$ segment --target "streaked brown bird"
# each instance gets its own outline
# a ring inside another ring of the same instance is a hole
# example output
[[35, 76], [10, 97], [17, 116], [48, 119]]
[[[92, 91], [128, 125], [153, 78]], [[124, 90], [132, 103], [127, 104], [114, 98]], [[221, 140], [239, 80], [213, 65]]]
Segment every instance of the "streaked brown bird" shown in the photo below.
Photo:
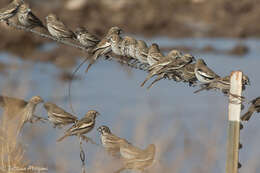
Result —
[[64, 136], [63, 136], [57, 140], [59, 142], [66, 138], [66, 137], [75, 135], [80, 137], [80, 136], [85, 134], [89, 132], [94, 128], [95, 124], [95, 120], [96, 118], [99, 114], [100, 113], [94, 110], [91, 110], [87, 112], [83, 118], [79, 120], [70, 128], [66, 131]]
[[49, 14], [46, 18], [47, 28], [50, 34], [56, 38], [59, 39], [71, 39], [76, 38], [75, 34], [63, 23], [55, 14]]
[[137, 43], [135, 49], [135, 58], [137, 59], [142, 63], [148, 63], [147, 58], [148, 52], [148, 48], [146, 43], [142, 40], [137, 40]]
[[77, 117], [67, 112], [63, 109], [55, 104], [50, 102], [46, 102], [44, 105], [44, 107], [46, 110], [48, 114], [48, 119], [54, 126], [54, 128], [58, 127], [61, 128], [67, 125], [74, 123], [76, 123], [78, 119]]
[[19, 23], [24, 26], [30, 29], [34, 28], [35, 27], [41, 27], [47, 30], [47, 29], [43, 24], [40, 19], [33, 14], [28, 4], [25, 3], [20, 6], [17, 14]]
[[151, 66], [158, 62], [160, 60], [164, 58], [164, 57], [160, 50], [158, 45], [155, 43], [153, 43], [149, 48], [147, 58], [148, 64]]
[[13, 0], [12, 2], [5, 7], [1, 9], [0, 10], [0, 21], [9, 21], [7, 20], [11, 18], [15, 15], [16, 15], [17, 12], [19, 8], [24, 2], [23, 0]]
[[121, 47], [122, 39], [118, 34], [113, 34], [109, 37], [110, 45], [111, 43], [111, 48], [112, 52], [116, 55], [122, 56], [123, 55], [121, 51]]
[[125, 36], [122, 41], [121, 46], [121, 51], [124, 57], [125, 56], [131, 58], [135, 58], [135, 48], [137, 44], [136, 38], [135, 40], [134, 38], [129, 36]]
[[106, 151], [111, 155], [115, 157], [118, 157], [120, 152], [120, 141], [123, 139], [115, 135], [110, 131], [109, 127], [103, 125], [99, 127], [98, 130], [100, 134], [101, 140], [101, 142]]
[[246, 121], [250, 120], [250, 119], [254, 112], [255, 112], [259, 113], [260, 111], [260, 97], [258, 97], [254, 99], [251, 101], [251, 104], [248, 110], [241, 118], [242, 121]]
[[77, 28], [75, 32], [77, 39], [81, 45], [85, 46], [87, 48], [92, 48], [96, 46], [99, 42], [100, 40], [94, 35], [90, 33], [89, 32], [85, 27], [80, 27], [78, 28]]
[[123, 160], [124, 165], [124, 169], [128, 169], [139, 170], [143, 172], [150, 166], [151, 166], [154, 160], [155, 156], [156, 148], [154, 144], [150, 144], [147, 148], [143, 150], [136, 147], [126, 141], [121, 141], [120, 144], [120, 153]]
[[204, 61], [203, 59], [199, 59], [196, 61], [195, 70], [195, 74], [197, 78], [201, 83], [205, 84], [209, 83], [217, 78], [221, 77], [220, 76], [216, 74], [213, 70], [210, 69]]
[[[220, 90], [225, 94], [229, 94], [230, 86], [230, 76], [228, 76], [221, 78], [222, 77], [217, 78], [211, 82], [207, 84], [206, 84], [200, 89], [195, 91], [194, 93], [197, 93], [203, 90], [207, 90], [216, 89]], [[246, 86], [246, 85], [250, 85], [250, 82], [248, 76], [247, 76], [243, 74], [242, 79], [242, 90], [245, 90]]]
[[85, 69], [86, 74], [90, 68], [95, 62], [99, 57], [107, 54], [110, 52], [111, 52], [111, 44], [109, 40], [109, 39], [112, 34], [116, 34], [120, 35], [122, 31], [119, 27], [115, 26], [116, 27], [111, 27], [106, 35], [96, 46], [93, 50], [93, 56], [92, 56], [89, 64], [86, 70]]
[[[12, 97], [2, 96], [0, 96], [0, 106], [6, 111], [8, 116], [4, 121], [9, 121], [15, 118], [15, 119], [18, 118], [17, 127], [18, 134], [23, 127], [25, 123], [29, 122], [33, 122], [33, 118], [40, 119], [42, 118], [38, 117], [35, 115], [34, 114], [36, 107], [38, 104], [43, 102], [43, 99], [39, 96], [33, 96], [28, 102], [24, 100]], [[4, 124], [7, 124], [9, 122], [4, 122]]]

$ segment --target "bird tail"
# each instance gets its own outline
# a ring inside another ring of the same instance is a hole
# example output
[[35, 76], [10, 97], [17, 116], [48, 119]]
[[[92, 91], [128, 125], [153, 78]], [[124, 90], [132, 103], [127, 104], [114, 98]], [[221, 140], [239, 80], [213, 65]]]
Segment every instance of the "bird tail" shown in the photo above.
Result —
[[70, 135], [66, 134], [65, 135], [61, 137], [56, 141], [59, 142], [60, 142], [64, 139]]
[[253, 111], [250, 111], [250, 110], [244, 114], [241, 118], [242, 121], [248, 121], [251, 117], [253, 113]]
[[93, 65], [95, 61], [98, 57], [99, 55], [98, 51], [94, 53], [94, 54], [90, 59], [89, 65], [88, 66], [86, 70], [85, 69], [85, 73], [87, 73], [92, 65]]

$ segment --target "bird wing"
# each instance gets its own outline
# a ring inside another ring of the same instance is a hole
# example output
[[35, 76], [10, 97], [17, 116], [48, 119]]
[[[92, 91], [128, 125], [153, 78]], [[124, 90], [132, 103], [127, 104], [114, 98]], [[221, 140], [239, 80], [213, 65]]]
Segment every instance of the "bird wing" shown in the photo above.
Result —
[[110, 42], [105, 38], [101, 40], [93, 50], [93, 54], [94, 53], [98, 50], [107, 48], [107, 47], [111, 46]]
[[52, 114], [55, 116], [62, 118], [67, 118], [75, 120], [77, 120], [77, 117], [67, 112], [61, 108], [55, 105], [52, 106], [54, 106], [53, 109]]
[[10, 3], [10, 4], [5, 7], [4, 6], [1, 10], [0, 8], [0, 15], [4, 16], [5, 15], [10, 14], [14, 12], [18, 9], [18, 6], [16, 4]]
[[25, 101], [21, 99], [10, 97], [4, 96], [0, 96], [0, 105], [1, 107], [10, 106], [21, 107], [21, 108], [27, 105], [28, 102]]
[[83, 129], [88, 128], [94, 126], [95, 123], [96, 122], [91, 119], [86, 117], [84, 117], [84, 118], [75, 123], [71, 128], [66, 131], [71, 132], [72, 132]]
[[53, 23], [52, 28], [57, 31], [61, 33], [64, 33], [66, 35], [73, 35], [73, 32], [67, 28], [67, 27], [63, 22], [56, 20], [57, 21], [53, 21]]

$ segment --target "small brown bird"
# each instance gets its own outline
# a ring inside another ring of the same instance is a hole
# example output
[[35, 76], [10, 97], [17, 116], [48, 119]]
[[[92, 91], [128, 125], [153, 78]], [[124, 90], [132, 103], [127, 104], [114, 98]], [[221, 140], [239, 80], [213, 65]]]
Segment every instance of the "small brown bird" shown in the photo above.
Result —
[[155, 43], [153, 43], [149, 48], [147, 58], [148, 63], [151, 67], [153, 65], [160, 60], [164, 58], [164, 57], [160, 50], [158, 45]]
[[183, 82], [188, 82], [190, 86], [194, 85], [197, 81], [197, 79], [195, 75], [195, 63], [193, 63], [185, 65], [182, 69], [177, 70], [177, 76], [179, 76]]
[[167, 55], [167, 57], [171, 57], [172, 59], [181, 58], [183, 56], [181, 52], [177, 50], [174, 49], [170, 51]]
[[197, 78], [200, 82], [204, 84], [209, 83], [217, 78], [221, 77], [219, 76], [215, 73], [215, 72], [210, 69], [204, 61], [203, 59], [199, 59], [196, 61], [195, 70], [195, 74]]
[[121, 46], [121, 51], [123, 55], [124, 56], [132, 58], [135, 58], [135, 48], [137, 44], [137, 41], [133, 38], [129, 36], [125, 36], [122, 41]]
[[5, 7], [1, 9], [0, 10], [0, 21], [9, 21], [7, 20], [11, 18], [15, 15], [16, 15], [17, 12], [19, 8], [24, 2], [23, 0], [13, 0], [12, 2]]
[[71, 39], [75, 38], [76, 40], [76, 37], [74, 33], [61, 21], [60, 20], [55, 14], [49, 14], [46, 18], [47, 28], [50, 34], [58, 39], [64, 39], [66, 38]]
[[148, 49], [147, 44], [142, 40], [137, 40], [137, 43], [135, 49], [135, 58], [139, 60], [141, 63], [146, 63], [147, 65], [148, 61], [147, 62]]
[[100, 134], [101, 140], [101, 142], [103, 146], [109, 154], [115, 157], [118, 157], [120, 152], [120, 141], [123, 139], [115, 135], [110, 131], [109, 127], [103, 125], [99, 127], [98, 130]]
[[[197, 93], [203, 90], [207, 90], [216, 89], [220, 90], [225, 94], [229, 94], [230, 86], [230, 76], [228, 76], [221, 78], [222, 77], [217, 78], [211, 82], [202, 86], [202, 88], [194, 92], [195, 93]], [[250, 85], [249, 79], [248, 76], [247, 76], [243, 74], [242, 79], [242, 90], [245, 90], [246, 86], [246, 85]]]
[[19, 119], [19, 121], [17, 123], [17, 132], [19, 133], [20, 131], [23, 127], [25, 123], [29, 122], [33, 122], [33, 118], [40, 119], [42, 118], [38, 117], [35, 115], [34, 114], [36, 107], [38, 104], [43, 102], [43, 99], [39, 96], [35, 96], [31, 98], [28, 102], [24, 100], [16, 98], [4, 96], [0, 96], [0, 106], [5, 110], [3, 111], [7, 111], [8, 116], [6, 120], [4, 121], [8, 121], [14, 118], [14, 117], [18, 117]]
[[34, 28], [35, 27], [41, 27], [47, 30], [47, 29], [43, 24], [39, 18], [37, 17], [32, 13], [30, 8], [28, 4], [25, 3], [21, 5], [19, 9], [17, 14], [19, 23], [24, 26], [30, 29]]
[[147, 148], [143, 150], [136, 147], [126, 141], [121, 141], [120, 144], [120, 153], [122, 157], [124, 165], [124, 169], [130, 169], [144, 171], [150, 166], [151, 166], [154, 160], [155, 156], [156, 148], [154, 144], [150, 144]]
[[121, 47], [122, 39], [118, 34], [113, 34], [111, 35], [109, 41], [110, 39], [111, 48], [112, 52], [116, 55], [122, 56], [123, 55], [121, 51]]
[[55, 104], [50, 102], [46, 102], [44, 105], [44, 107], [46, 110], [48, 114], [48, 120], [52, 123], [53, 123], [55, 129], [57, 127], [61, 128], [69, 124], [76, 123], [78, 119], [77, 117], [67, 112], [66, 111]]
[[77, 28], [75, 32], [77, 39], [81, 45], [85, 46], [87, 48], [92, 48], [96, 46], [99, 42], [100, 40], [94, 35], [88, 32], [88, 30], [84, 27], [80, 27], [78, 28]]
[[251, 104], [248, 110], [241, 118], [242, 121], [246, 121], [250, 120], [250, 119], [254, 112], [255, 112], [259, 113], [260, 111], [260, 97], [258, 97], [254, 99], [251, 101]]
[[97, 44], [93, 50], [93, 56], [92, 56], [89, 64], [86, 70], [85, 69], [86, 74], [90, 68], [99, 57], [107, 54], [110, 52], [111, 52], [111, 44], [109, 40], [109, 39], [112, 34], [116, 34], [120, 35], [122, 31], [119, 27], [111, 27], [105, 37]]
[[76, 135], [80, 137], [80, 136], [85, 134], [89, 132], [94, 128], [95, 125], [95, 121], [96, 117], [100, 114], [98, 112], [94, 110], [91, 110], [87, 112], [83, 118], [79, 120], [70, 128], [66, 131], [64, 136], [63, 136], [57, 140], [58, 142], [62, 141], [65, 137]]

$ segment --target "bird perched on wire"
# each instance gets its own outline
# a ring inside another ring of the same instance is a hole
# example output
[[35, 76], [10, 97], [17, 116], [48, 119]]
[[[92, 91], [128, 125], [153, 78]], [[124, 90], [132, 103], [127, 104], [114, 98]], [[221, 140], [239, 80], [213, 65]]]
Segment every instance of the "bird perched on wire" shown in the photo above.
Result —
[[109, 37], [110, 45], [111, 43], [111, 48], [112, 52], [116, 55], [122, 56], [123, 55], [121, 51], [121, 47], [122, 39], [119, 34], [113, 34]]
[[176, 71], [176, 75], [173, 76], [177, 76], [182, 80], [180, 81], [187, 82], [188, 82], [190, 86], [194, 85], [197, 81], [197, 79], [195, 75], [195, 63], [191, 63], [184, 66], [184, 67]]
[[250, 119], [254, 112], [255, 112], [259, 113], [260, 111], [260, 97], [258, 97], [254, 99], [251, 101], [251, 104], [248, 110], [241, 118], [242, 121], [246, 121], [250, 120]]
[[149, 65], [151, 66], [158, 62], [160, 60], [164, 58], [164, 57], [160, 50], [158, 45], [155, 43], [154, 43], [149, 47], [148, 51], [147, 60]]
[[[217, 78], [211, 82], [201, 87], [203, 88], [200, 89], [195, 91], [194, 93], [197, 93], [203, 90], [207, 90], [216, 89], [221, 90], [225, 95], [229, 94], [230, 88], [230, 76], [228, 76], [221, 78], [222, 77]], [[247, 76], [243, 74], [242, 79], [242, 90], [245, 90], [246, 86], [246, 85], [250, 85], [250, 81], [248, 77], [249, 76]]]
[[19, 133], [20, 131], [23, 127], [25, 123], [29, 122], [33, 123], [35, 118], [37, 120], [42, 120], [44, 119], [35, 115], [34, 114], [36, 107], [38, 104], [43, 102], [43, 99], [39, 96], [33, 96], [28, 102], [24, 100], [16, 98], [4, 96], [0, 96], [0, 105], [4, 110], [7, 114], [7, 116], [4, 121], [6, 121], [4, 124], [13, 119], [18, 119], [17, 124], [17, 132]]
[[89, 132], [94, 128], [95, 124], [95, 120], [98, 115], [100, 115], [99, 112], [98, 112], [94, 110], [91, 110], [87, 112], [83, 118], [79, 120], [70, 128], [66, 131], [64, 136], [63, 136], [57, 140], [58, 142], [62, 141], [66, 137], [75, 135], [80, 137], [80, 136], [85, 134]]
[[123, 140], [123, 139], [115, 135], [110, 131], [109, 127], [103, 125], [99, 127], [98, 130], [100, 134], [101, 140], [101, 142], [106, 151], [111, 155], [115, 157], [118, 157], [120, 152], [120, 141]]
[[137, 43], [135, 45], [135, 58], [139, 60], [142, 64], [143, 63], [147, 64], [149, 62], [147, 61], [148, 49], [147, 44], [142, 40], [137, 40]]
[[16, 15], [17, 12], [19, 8], [24, 2], [23, 0], [13, 0], [12, 2], [5, 7], [1, 9], [0, 10], [0, 21], [4, 21], [8, 22], [8, 18], [9, 19]]
[[47, 28], [50, 34], [56, 38], [59, 39], [76, 39], [76, 37], [74, 33], [54, 14], [49, 14], [46, 18]]
[[124, 57], [125, 56], [131, 58], [135, 58], [135, 48], [137, 44], [136, 38], [135, 40], [134, 38], [129, 36], [125, 36], [123, 39], [123, 40], [121, 44], [121, 51]]
[[67, 112], [66, 111], [55, 104], [50, 102], [46, 102], [44, 105], [44, 107], [46, 110], [48, 114], [48, 119], [54, 126], [54, 128], [58, 127], [61, 128], [69, 124], [76, 123], [78, 119], [77, 117]]
[[211, 82], [217, 78], [221, 77], [220, 76], [216, 74], [213, 70], [210, 69], [204, 61], [203, 59], [199, 59], [196, 61], [195, 68], [195, 73], [196, 77], [201, 83], [206, 84]]
[[115, 26], [116, 27], [111, 27], [106, 35], [95, 47], [94, 49], [93, 47], [93, 56], [92, 56], [89, 64], [86, 70], [85, 69], [86, 74], [90, 68], [99, 57], [107, 54], [110, 52], [111, 52], [111, 44], [109, 40], [109, 39], [112, 34], [116, 34], [120, 35], [122, 31], [120, 28]]
[[47, 29], [43, 24], [40, 19], [33, 14], [28, 4], [25, 3], [21, 5], [18, 10], [17, 15], [19, 23], [24, 26], [30, 29], [34, 28], [35, 27], [41, 27], [47, 30]]
[[88, 32], [88, 30], [84, 27], [80, 27], [75, 30], [75, 34], [80, 44], [87, 48], [93, 48], [99, 43], [100, 39], [99, 39], [94, 35]]
[[124, 140], [123, 139], [120, 143], [120, 154], [123, 160], [124, 168], [124, 169], [128, 169], [139, 170], [143, 172], [150, 166], [151, 166], [154, 160], [155, 156], [156, 148], [154, 144], [150, 144], [147, 148], [143, 150], [138, 148], [134, 146], [128, 142]]
[[[149, 69], [149, 73], [145, 80], [144, 81], [141, 85], [142, 86], [152, 77], [156, 75], [165, 74], [169, 73], [170, 72], [175, 71], [182, 68], [186, 65], [191, 63], [194, 59], [195, 60], [193, 56], [189, 54], [185, 54], [184, 56], [177, 58], [175, 57], [177, 56], [172, 56], [172, 54], [169, 55], [171, 56], [167, 56], [161, 59], [157, 62], [152, 65]], [[165, 76], [166, 75], [163, 75], [159, 77], [161, 78]], [[156, 82], [160, 79], [158, 78], [157, 77]], [[150, 88], [150, 87], [151, 86], [147, 87]]]

